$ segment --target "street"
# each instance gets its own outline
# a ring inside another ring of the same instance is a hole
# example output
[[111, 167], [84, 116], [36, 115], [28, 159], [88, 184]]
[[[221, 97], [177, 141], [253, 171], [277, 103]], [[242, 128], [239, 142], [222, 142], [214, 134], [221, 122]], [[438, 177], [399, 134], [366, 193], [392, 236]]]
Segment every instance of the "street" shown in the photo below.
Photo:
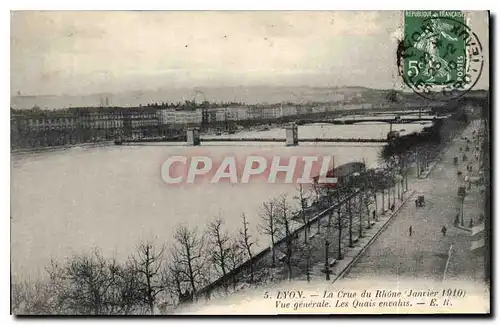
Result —
[[[480, 279], [483, 266], [482, 258], [473, 256], [469, 251], [470, 245], [470, 232], [453, 226], [455, 219], [462, 202], [457, 197], [458, 187], [465, 185], [462, 177], [457, 176], [457, 169], [466, 174], [466, 164], [473, 162], [473, 171], [477, 173], [478, 161], [473, 159], [473, 149], [467, 153], [469, 158], [467, 162], [462, 162], [463, 152], [459, 150], [466, 147], [465, 140], [458, 136], [453, 142], [441, 160], [426, 179], [418, 179], [411, 183], [416, 192], [414, 195], [391, 222], [381, 235], [377, 238], [353, 266], [345, 278], [363, 278], [368, 275], [375, 276], [401, 276], [420, 279], [427, 278], [435, 280], [442, 280], [449, 255], [451, 255], [447, 272], [446, 278], [465, 279]], [[478, 215], [483, 211], [482, 201], [477, 198], [470, 196], [479, 191], [473, 187], [471, 193], [467, 195], [464, 203], [465, 207], [464, 221], [466, 229], [472, 216], [477, 224]], [[414, 201], [418, 195], [425, 195], [425, 206], [416, 208]], [[472, 139], [473, 126], [469, 125], [462, 135]], [[460, 157], [459, 165], [455, 166], [452, 159], [456, 156]], [[447, 228], [446, 236], [441, 232], [443, 225]], [[410, 226], [412, 227], [412, 236], [408, 235]]]

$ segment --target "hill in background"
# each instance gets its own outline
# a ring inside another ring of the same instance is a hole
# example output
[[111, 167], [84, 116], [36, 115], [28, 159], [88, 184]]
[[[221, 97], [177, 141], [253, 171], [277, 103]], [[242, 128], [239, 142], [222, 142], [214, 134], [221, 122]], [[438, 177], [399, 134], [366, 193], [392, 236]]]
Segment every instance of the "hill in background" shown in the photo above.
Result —
[[96, 94], [76, 96], [70, 95], [52, 96], [54, 95], [24, 96], [20, 95], [11, 97], [11, 107], [18, 109], [29, 109], [35, 106], [45, 109], [56, 109], [72, 107], [100, 107], [107, 101], [107, 106], [134, 107], [151, 103], [172, 102], [183, 102], [187, 100], [201, 102], [205, 100], [212, 102], [241, 102], [247, 104], [268, 104], [288, 102], [297, 104], [311, 102], [331, 102], [348, 101], [372, 103], [373, 102], [386, 101], [388, 91], [357, 87], [331, 88], [296, 87], [235, 87], [203, 88], [164, 89], [149, 91], [137, 91], [113, 94]]

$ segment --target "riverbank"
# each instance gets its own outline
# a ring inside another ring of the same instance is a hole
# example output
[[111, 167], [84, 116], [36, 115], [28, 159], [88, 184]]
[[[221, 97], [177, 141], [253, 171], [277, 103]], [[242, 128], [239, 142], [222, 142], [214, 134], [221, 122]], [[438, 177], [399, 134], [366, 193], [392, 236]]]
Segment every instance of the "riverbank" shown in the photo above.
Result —
[[436, 160], [439, 156], [443, 154], [443, 150], [454, 140], [456, 136], [462, 132], [469, 124], [468, 116], [463, 112], [457, 112], [444, 119], [436, 121], [432, 126], [424, 128], [422, 132], [410, 134], [393, 140], [387, 145], [383, 147], [381, 154], [382, 159], [389, 159], [392, 157], [405, 156], [410, 163], [416, 164], [417, 172], [417, 176], [421, 176], [429, 170], [431, 162]]
[[40, 148], [35, 148], [17, 149], [11, 150], [11, 155], [18, 155], [34, 153], [38, 153], [58, 151], [66, 150], [74, 148], [85, 148], [100, 147], [109, 146], [114, 144], [114, 142], [110, 140], [111, 141], [106, 141], [87, 143], [83, 143], [67, 145], [56, 146]]

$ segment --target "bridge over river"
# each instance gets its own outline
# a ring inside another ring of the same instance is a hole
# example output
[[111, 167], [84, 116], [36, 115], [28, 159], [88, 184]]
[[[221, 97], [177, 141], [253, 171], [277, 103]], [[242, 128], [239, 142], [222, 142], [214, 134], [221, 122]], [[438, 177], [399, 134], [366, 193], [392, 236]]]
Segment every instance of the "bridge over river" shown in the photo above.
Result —
[[285, 142], [287, 146], [295, 146], [300, 142], [317, 143], [321, 142], [338, 143], [386, 143], [390, 141], [386, 138], [380, 138], [345, 137], [341, 138], [333, 137], [299, 138], [297, 125], [318, 123], [341, 124], [352, 124], [364, 122], [381, 122], [391, 124], [391, 132], [392, 130], [392, 124], [399, 124], [421, 122], [433, 122], [446, 117], [413, 115], [401, 117], [397, 115], [395, 116], [387, 116], [351, 117], [331, 119], [324, 118], [305, 120], [299, 120], [295, 123], [290, 124], [285, 127], [286, 133], [286, 138], [276, 137], [264, 137], [244, 136], [240, 137], [232, 135], [222, 136], [201, 136], [198, 128], [191, 128], [186, 131], [186, 135], [170, 139], [163, 137], [146, 138], [138, 139], [131, 138], [125, 139], [121, 139], [115, 144], [149, 142], [183, 142], [189, 145], [199, 145], [203, 142]]
[[300, 124], [319, 123], [324, 123], [340, 125], [362, 123], [370, 122], [375, 123], [403, 124], [421, 122], [432, 122], [445, 117], [430, 116], [422, 117], [414, 116], [416, 117], [405, 117], [399, 118], [378, 116], [362, 118], [364, 117], [345, 118], [327, 119], [313, 119], [301, 120], [296, 123]]
[[[389, 141], [385, 139], [375, 138], [370, 139], [364, 138], [301, 138], [297, 140], [301, 142], [316, 143], [324, 142], [341, 143], [386, 143]], [[273, 138], [237, 137], [201, 137], [199, 142], [280, 142], [284, 143], [288, 140], [284, 138]], [[124, 139], [120, 142], [124, 144], [128, 143], [159, 142], [188, 142], [186, 137], [179, 138], [172, 139], [164, 138], [154, 138], [132, 139]]]

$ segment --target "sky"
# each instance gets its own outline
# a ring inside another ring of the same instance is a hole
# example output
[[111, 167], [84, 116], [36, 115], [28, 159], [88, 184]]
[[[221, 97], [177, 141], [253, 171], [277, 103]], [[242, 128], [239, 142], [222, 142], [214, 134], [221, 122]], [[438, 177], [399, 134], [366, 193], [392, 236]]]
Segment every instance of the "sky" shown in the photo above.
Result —
[[[401, 88], [400, 78], [397, 74], [396, 59], [397, 38], [401, 35], [402, 11], [314, 11], [282, 12], [237, 11], [233, 12], [207, 11], [176, 12], [144, 11], [18, 11], [11, 13], [11, 94], [34, 95], [50, 94], [54, 95], [69, 94], [76, 95], [107, 92], [113, 93], [136, 90], [151, 90], [165, 88], [243, 86], [302, 86], [327, 87], [360, 86], [375, 88]], [[470, 13], [470, 26], [482, 42], [484, 53], [488, 53], [488, 24], [486, 11]], [[488, 58], [486, 54], [485, 67], [477, 88], [488, 88]]]

